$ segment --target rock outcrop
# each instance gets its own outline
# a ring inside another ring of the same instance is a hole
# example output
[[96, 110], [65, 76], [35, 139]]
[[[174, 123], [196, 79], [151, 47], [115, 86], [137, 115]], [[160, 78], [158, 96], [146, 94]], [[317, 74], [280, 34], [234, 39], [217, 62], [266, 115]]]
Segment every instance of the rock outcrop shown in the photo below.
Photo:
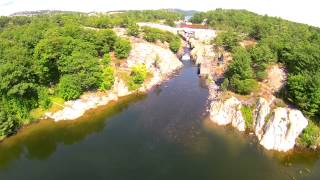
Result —
[[287, 151], [293, 148], [295, 144], [296, 139], [302, 131], [308, 124], [308, 122], [301, 112], [302, 111], [287, 108], [283, 108], [279, 107], [274, 110], [271, 117], [264, 130], [265, 132], [260, 142], [260, 144], [269, 150]]
[[265, 99], [260, 97], [257, 102], [256, 105], [256, 107], [253, 113], [253, 123], [255, 133], [258, 139], [261, 140], [263, 133], [263, 128], [265, 124], [265, 121], [270, 112], [270, 103], [268, 103]]
[[210, 110], [210, 118], [211, 120], [219, 125], [225, 125], [230, 124], [234, 127], [238, 129], [240, 131], [245, 131], [245, 122], [241, 112], [241, 106], [242, 106], [240, 101], [234, 97], [232, 97], [224, 101], [212, 102]]
[[[266, 100], [264, 98], [260, 97], [257, 102], [254, 110], [253, 111], [253, 123], [254, 131], [261, 145], [265, 148], [269, 150], [283, 151], [285, 152], [291, 149], [295, 146], [296, 139], [303, 130], [308, 124], [308, 120], [303, 116], [302, 112], [296, 109], [287, 108], [281, 107], [276, 108], [271, 112], [270, 103]], [[231, 124], [240, 131], [244, 131], [246, 127], [245, 126], [245, 122], [241, 113], [241, 108], [242, 104], [236, 97], [232, 97], [222, 101], [220, 100], [211, 102], [210, 115], [210, 119], [214, 122], [219, 125], [224, 125]]]
[[176, 56], [176, 55], [172, 53], [169, 49], [162, 48], [156, 45], [149, 43], [133, 43], [133, 48], [127, 60], [127, 64], [129, 68], [130, 68], [138, 64], [145, 64], [148, 70], [153, 71], [155, 71], [155, 68], [159, 70], [161, 74], [168, 74], [172, 72], [174, 70], [180, 67], [182, 67], [182, 64]]

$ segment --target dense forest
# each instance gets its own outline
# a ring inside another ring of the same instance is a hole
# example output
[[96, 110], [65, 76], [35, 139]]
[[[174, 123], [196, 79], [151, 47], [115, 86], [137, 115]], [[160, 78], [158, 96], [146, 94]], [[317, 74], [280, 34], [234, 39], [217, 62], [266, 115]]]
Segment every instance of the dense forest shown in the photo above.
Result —
[[[320, 135], [319, 123], [320, 105], [320, 28], [293, 22], [274, 17], [263, 16], [244, 10], [228, 10], [219, 9], [211, 11], [198, 13], [193, 16], [191, 20], [194, 23], [199, 23], [206, 22], [212, 29], [223, 30], [218, 35], [214, 42], [216, 45], [223, 46], [227, 50], [232, 52], [233, 60], [226, 74], [226, 78], [222, 84], [222, 88], [231, 90], [241, 94], [249, 94], [257, 88], [257, 82], [262, 80], [267, 76], [266, 69], [271, 63], [281, 63], [285, 65], [288, 73], [288, 78], [285, 86], [278, 95], [283, 99], [296, 106], [301, 110], [311, 119], [316, 121], [310, 121], [302, 136], [302, 144], [309, 145], [314, 144]], [[239, 41], [245, 39], [249, 39], [257, 41], [257, 45], [245, 48], [239, 46]]]
[[[32, 116], [32, 110], [37, 108], [46, 109], [51, 108], [55, 103], [78, 98], [85, 91], [98, 89], [103, 90], [107, 90], [111, 88], [114, 82], [113, 68], [110, 64], [112, 53], [119, 62], [122, 58], [127, 58], [131, 49], [130, 41], [119, 37], [110, 29], [114, 27], [123, 27], [128, 28], [129, 35], [138, 36], [141, 31], [135, 23], [139, 21], [147, 21], [152, 22], [162, 20], [169, 24], [181, 18], [183, 14], [165, 10], [158, 10], [152, 11], [147, 10], [145, 11], [129, 11], [120, 13], [89, 15], [81, 13], [55, 13], [33, 16], [28, 16], [0, 17], [0, 138], [14, 133], [20, 126], [29, 122], [37, 118]], [[164, 41], [168, 41], [172, 50], [176, 52], [180, 42], [177, 42], [177, 37], [164, 32], [146, 28], [142, 31], [147, 35], [143, 37], [147, 40], [153, 42], [155, 38], [162, 37]], [[132, 84], [141, 84], [146, 75], [146, 71], [144, 67], [135, 67], [132, 71]]]

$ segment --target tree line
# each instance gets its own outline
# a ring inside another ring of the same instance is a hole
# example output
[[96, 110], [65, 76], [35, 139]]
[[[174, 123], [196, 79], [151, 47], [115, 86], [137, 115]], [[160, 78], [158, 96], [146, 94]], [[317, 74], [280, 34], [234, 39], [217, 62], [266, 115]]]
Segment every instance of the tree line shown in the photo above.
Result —
[[[62, 98], [66, 100], [76, 99], [85, 91], [98, 89], [107, 90], [111, 88], [114, 82], [114, 70], [111, 65], [111, 52], [118, 59], [122, 59], [127, 58], [131, 49], [131, 45], [129, 40], [117, 36], [110, 28], [117, 27], [130, 27], [133, 34], [135, 30], [140, 34], [140, 30], [134, 22], [140, 21], [175, 20], [180, 18], [182, 14], [164, 10], [158, 10], [154, 11], [131, 11], [114, 14], [102, 14], [90, 16], [82, 13], [58, 13], [26, 17], [22, 16], [12, 17], [0, 17], [0, 129], [0, 138], [12, 134], [22, 125], [31, 121], [30, 111], [36, 108], [49, 109], [52, 105], [54, 98]], [[142, 79], [146, 78], [146, 72], [145, 67], [134, 67], [131, 79], [133, 83], [141, 84]]]

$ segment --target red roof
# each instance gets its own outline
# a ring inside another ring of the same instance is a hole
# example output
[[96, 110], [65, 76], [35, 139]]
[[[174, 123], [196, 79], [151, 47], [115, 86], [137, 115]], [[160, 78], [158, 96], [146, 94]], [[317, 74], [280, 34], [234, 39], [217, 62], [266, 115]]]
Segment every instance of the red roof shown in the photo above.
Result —
[[208, 29], [208, 26], [207, 25], [195, 24], [190, 25], [186, 24], [181, 24], [180, 28], [181, 27], [182, 28], [186, 28], [201, 29]]

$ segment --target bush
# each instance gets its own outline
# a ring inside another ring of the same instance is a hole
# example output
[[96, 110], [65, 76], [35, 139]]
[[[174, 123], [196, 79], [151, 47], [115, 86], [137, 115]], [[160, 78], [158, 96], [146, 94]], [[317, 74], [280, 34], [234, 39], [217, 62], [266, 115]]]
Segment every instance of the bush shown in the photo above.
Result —
[[129, 90], [134, 90], [140, 87], [141, 85], [144, 81], [147, 75], [147, 70], [145, 65], [138, 65], [133, 67], [130, 75], [129, 84], [128, 82], [129, 86]]
[[60, 81], [58, 85], [58, 92], [61, 97], [65, 100], [72, 100], [78, 98], [82, 93], [81, 83], [81, 79], [78, 76], [74, 75], [66, 75], [62, 77], [61, 77]]
[[50, 101], [49, 90], [47, 88], [43, 87], [42, 87], [38, 89], [38, 101], [39, 107], [46, 109], [48, 109], [52, 104], [51, 99]]
[[264, 64], [268, 64], [272, 62], [275, 62], [276, 58], [275, 55], [269, 47], [269, 46], [262, 44], [260, 44], [254, 47], [249, 50], [252, 60], [255, 64], [259, 66], [259, 65]]
[[231, 79], [230, 85], [233, 91], [240, 94], [245, 95], [247, 95], [254, 91], [258, 88], [258, 84], [256, 80], [252, 79], [249, 79], [241, 80], [236, 77], [235, 77]]
[[0, 106], [2, 106], [3, 111], [10, 115], [14, 115], [17, 118], [22, 121], [27, 120], [29, 117], [29, 111], [37, 106], [37, 95], [33, 93], [33, 97], [22, 97], [24, 98], [17, 96], [2, 96], [2, 100], [0, 100]]
[[105, 67], [109, 66], [111, 61], [111, 57], [109, 53], [105, 53], [107, 54], [104, 54], [102, 61], [103, 66]]
[[156, 42], [156, 40], [165, 41], [165, 37], [164, 36], [165, 32], [161, 30], [160, 29], [147, 27], [143, 27], [143, 31], [144, 35], [143, 37], [146, 41], [151, 42]]
[[232, 76], [238, 75], [241, 80], [247, 79], [251, 79], [254, 77], [254, 73], [252, 68], [251, 65], [251, 61], [250, 54], [247, 52], [245, 48], [240, 47], [233, 50], [233, 60], [228, 69], [226, 73], [227, 77], [234, 77]]
[[111, 89], [111, 88], [113, 85], [115, 80], [114, 77], [114, 72], [113, 68], [109, 66], [110, 67], [106, 67], [103, 72], [103, 81], [100, 86], [100, 89], [103, 90], [107, 90]]
[[177, 26], [176, 25], [174, 21], [175, 20], [169, 19], [168, 18], [165, 22], [166, 25], [173, 27]]
[[267, 74], [266, 70], [260, 70], [256, 72], [256, 79], [260, 81], [261, 81], [267, 78], [268, 74]]
[[319, 111], [320, 103], [320, 73], [317, 73], [312, 76], [304, 75], [306, 74], [289, 75], [287, 83], [288, 99], [289, 101], [294, 103], [298, 105], [301, 110], [307, 115], [311, 117], [316, 115]]
[[1, 109], [0, 110], [0, 139], [1, 139], [9, 135], [11, 135], [15, 133], [19, 126], [19, 121], [14, 115], [10, 115], [5, 112]]
[[220, 87], [222, 91], [226, 91], [228, 89], [229, 85], [229, 79], [227, 78], [225, 78]]
[[156, 28], [144, 27], [143, 29], [144, 35], [143, 37], [146, 41], [151, 42], [155, 42], [158, 40], [162, 42], [168, 42], [169, 44], [170, 49], [175, 53], [178, 51], [181, 45], [180, 37], [170, 32], [161, 30]]
[[117, 36], [112, 30], [108, 29], [104, 30], [101, 30], [97, 32], [95, 40], [93, 43], [94, 43], [97, 50], [98, 50], [99, 54], [109, 53], [110, 51], [114, 50], [114, 47], [117, 40]]
[[236, 47], [239, 46], [239, 42], [241, 39], [237, 32], [231, 31], [225, 31], [227, 32], [223, 32], [219, 33], [217, 37], [215, 38], [214, 43], [219, 46], [224, 46], [226, 50], [231, 51]]
[[129, 53], [132, 48], [130, 42], [131, 41], [127, 41], [129, 40], [119, 38], [116, 42], [115, 45], [114, 49], [115, 53], [115, 56], [120, 59], [123, 59], [128, 57], [129, 55]]
[[253, 129], [253, 124], [252, 111], [250, 107], [245, 105], [244, 104], [241, 108], [241, 112], [243, 117], [245, 121], [246, 128]]
[[131, 75], [132, 79], [132, 81], [136, 84], [142, 84], [144, 81], [147, 75], [147, 70], [145, 65], [136, 65], [138, 66], [134, 66], [132, 69]]
[[133, 23], [129, 24], [127, 30], [127, 34], [131, 36], [138, 37], [140, 33], [140, 28], [136, 23], [132, 24]]
[[302, 145], [306, 147], [313, 145], [317, 145], [320, 135], [320, 129], [318, 125], [314, 122], [310, 120], [308, 125], [303, 131], [299, 138], [298, 142]]
[[169, 46], [171, 51], [174, 51], [172, 52], [177, 53], [180, 48], [181, 44], [181, 42], [179, 38], [174, 38], [174, 40], [170, 41]]

